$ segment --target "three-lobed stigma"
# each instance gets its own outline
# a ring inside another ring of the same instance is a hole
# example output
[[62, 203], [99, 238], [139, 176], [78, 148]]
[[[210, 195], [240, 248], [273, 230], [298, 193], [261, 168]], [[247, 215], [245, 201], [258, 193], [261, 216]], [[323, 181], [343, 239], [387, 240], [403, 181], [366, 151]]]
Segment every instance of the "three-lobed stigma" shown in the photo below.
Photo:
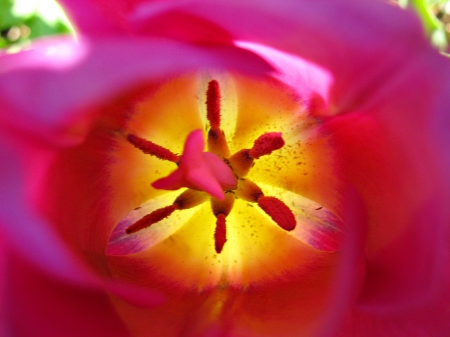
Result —
[[258, 159], [283, 147], [285, 143], [280, 132], [268, 132], [263, 134], [255, 140], [252, 148], [240, 150], [230, 155], [229, 146], [221, 126], [220, 88], [217, 80], [213, 80], [208, 83], [206, 95], [206, 101], [207, 119], [210, 127], [207, 136], [208, 151], [204, 153], [204, 140], [201, 130], [194, 130], [188, 135], [182, 156], [178, 156], [168, 149], [133, 134], [128, 134], [127, 139], [130, 143], [143, 152], [163, 160], [171, 161], [177, 165], [177, 169], [168, 176], [160, 179], [152, 184], [154, 188], [170, 190], [176, 190], [184, 187], [188, 188], [185, 192], [181, 193], [171, 205], [157, 209], [146, 215], [125, 229], [126, 234], [131, 234], [148, 227], [168, 217], [174, 212], [192, 208], [210, 200], [213, 213], [216, 219], [214, 237], [215, 249], [217, 253], [221, 253], [227, 241], [227, 229], [226, 218], [232, 210], [235, 199], [240, 199], [257, 204], [282, 230], [291, 231], [296, 228], [296, 220], [294, 214], [284, 202], [273, 196], [266, 196], [258, 185], [245, 177]]

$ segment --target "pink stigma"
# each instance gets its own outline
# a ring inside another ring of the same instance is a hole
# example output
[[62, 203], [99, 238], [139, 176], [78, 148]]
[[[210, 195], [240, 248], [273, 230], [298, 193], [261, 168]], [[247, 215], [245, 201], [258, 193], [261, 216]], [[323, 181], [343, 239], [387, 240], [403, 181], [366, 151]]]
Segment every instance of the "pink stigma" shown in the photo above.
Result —
[[224, 190], [236, 188], [237, 184], [237, 180], [230, 167], [226, 164], [215, 154], [208, 152], [203, 152], [204, 148], [204, 140], [201, 130], [195, 130], [188, 135], [185, 145], [183, 153], [180, 158], [179, 167], [167, 177], [155, 181], [152, 185], [156, 189], [176, 190], [180, 188], [185, 187], [205, 192], [216, 198], [223, 200], [225, 196]]

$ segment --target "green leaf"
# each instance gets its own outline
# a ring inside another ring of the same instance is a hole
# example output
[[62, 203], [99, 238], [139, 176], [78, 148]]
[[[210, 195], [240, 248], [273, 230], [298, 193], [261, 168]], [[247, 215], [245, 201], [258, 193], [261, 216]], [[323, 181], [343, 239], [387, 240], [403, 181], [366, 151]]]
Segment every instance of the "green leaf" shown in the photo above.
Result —
[[20, 46], [29, 43], [30, 40], [44, 36], [59, 34], [74, 34], [74, 30], [67, 17], [59, 5], [53, 0], [0, 0], [0, 28], [1, 32], [0, 43], [0, 48], [14, 47], [9, 50], [15, 50], [20, 49]]

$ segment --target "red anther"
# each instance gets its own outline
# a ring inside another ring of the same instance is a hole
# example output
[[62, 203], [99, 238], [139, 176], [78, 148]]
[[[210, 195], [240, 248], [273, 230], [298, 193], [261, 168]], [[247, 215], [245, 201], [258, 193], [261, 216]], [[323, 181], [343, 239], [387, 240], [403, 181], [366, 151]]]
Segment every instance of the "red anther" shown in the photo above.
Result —
[[249, 152], [251, 156], [255, 159], [257, 159], [262, 156], [267, 155], [274, 151], [279, 149], [284, 146], [285, 143], [280, 132], [269, 132], [262, 135], [254, 142], [254, 146]]
[[286, 204], [280, 200], [274, 197], [267, 196], [263, 196], [258, 199], [258, 204], [264, 212], [270, 216], [274, 222], [278, 224], [282, 228], [289, 231], [293, 230], [296, 226], [296, 220], [294, 215]]
[[148, 214], [127, 228], [126, 231], [127, 234], [131, 234], [148, 227], [160, 221], [169, 216], [177, 209], [175, 205], [171, 205], [166, 207], [158, 209]]
[[216, 129], [220, 128], [220, 94], [219, 85], [216, 80], [213, 80], [208, 83], [208, 88], [206, 94], [207, 118], [209, 122], [212, 129]]
[[215, 249], [218, 254], [223, 250], [224, 244], [225, 244], [227, 240], [226, 233], [226, 217], [224, 214], [220, 214], [216, 216], [217, 218], [215, 231], [214, 235], [215, 245]]
[[130, 143], [140, 150], [146, 154], [150, 154], [160, 159], [165, 160], [171, 161], [175, 163], [179, 162], [179, 156], [173, 153], [169, 150], [163, 147], [145, 139], [139, 137], [133, 134], [128, 134], [127, 139]]

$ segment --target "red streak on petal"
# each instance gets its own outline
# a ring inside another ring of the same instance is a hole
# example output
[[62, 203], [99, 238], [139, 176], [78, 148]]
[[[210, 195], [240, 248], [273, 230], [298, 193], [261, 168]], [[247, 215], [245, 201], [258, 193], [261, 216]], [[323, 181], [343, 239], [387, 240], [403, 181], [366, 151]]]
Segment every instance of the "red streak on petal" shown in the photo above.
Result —
[[208, 88], [206, 94], [207, 118], [210, 123], [211, 129], [216, 129], [220, 128], [220, 94], [219, 85], [216, 80], [213, 80], [208, 83]]
[[137, 148], [146, 154], [152, 155], [160, 159], [165, 160], [171, 161], [176, 163], [180, 160], [178, 156], [167, 149], [150, 141], [144, 139], [130, 133], [127, 137], [128, 141]]
[[134, 233], [140, 230], [148, 227], [160, 221], [169, 216], [177, 209], [175, 205], [171, 205], [166, 207], [158, 209], [148, 214], [130, 226], [126, 229], [126, 233], [129, 234]]
[[293, 230], [296, 226], [296, 220], [294, 215], [286, 204], [280, 200], [274, 197], [267, 196], [263, 196], [258, 199], [258, 204], [264, 212], [268, 214], [272, 219], [275, 222], [282, 228], [289, 231]]
[[215, 249], [217, 253], [221, 253], [225, 244], [227, 240], [226, 235], [226, 217], [224, 214], [220, 214], [218, 215], [217, 216], [216, 227], [214, 235], [215, 243]]
[[250, 154], [255, 160], [262, 156], [270, 154], [273, 151], [279, 149], [284, 146], [285, 143], [282, 137], [280, 132], [269, 132], [262, 135], [254, 142], [254, 147], [250, 150]]

